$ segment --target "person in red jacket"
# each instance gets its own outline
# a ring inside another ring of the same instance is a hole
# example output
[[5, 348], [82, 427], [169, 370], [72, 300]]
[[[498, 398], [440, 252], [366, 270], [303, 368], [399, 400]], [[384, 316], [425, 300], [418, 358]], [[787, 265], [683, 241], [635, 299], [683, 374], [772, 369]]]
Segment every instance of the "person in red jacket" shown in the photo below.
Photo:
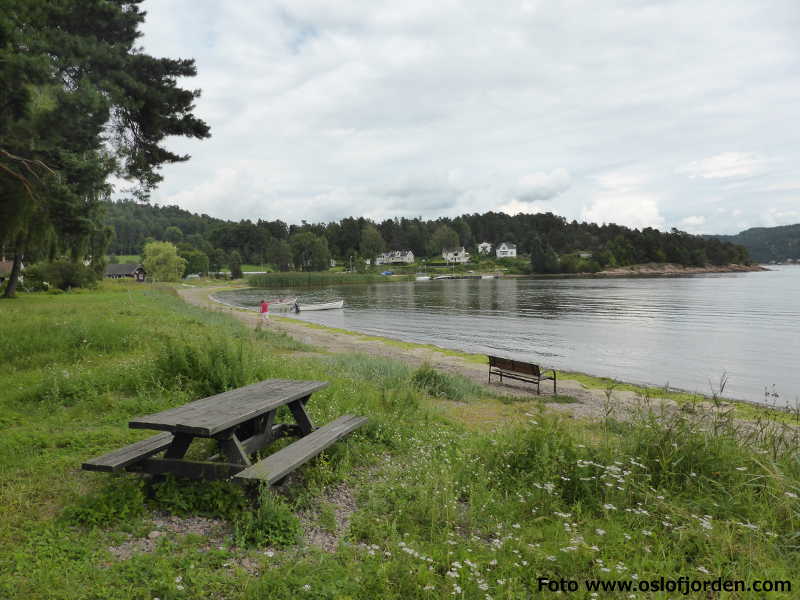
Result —
[[260, 312], [264, 321], [268, 321], [269, 319], [269, 305], [266, 301], [262, 299], [260, 305]]

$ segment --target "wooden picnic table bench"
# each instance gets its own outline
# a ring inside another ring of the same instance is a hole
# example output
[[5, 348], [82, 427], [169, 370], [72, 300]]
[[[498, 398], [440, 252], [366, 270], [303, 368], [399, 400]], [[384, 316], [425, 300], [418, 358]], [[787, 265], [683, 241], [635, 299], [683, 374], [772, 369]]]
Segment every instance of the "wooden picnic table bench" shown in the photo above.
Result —
[[[535, 383], [537, 386], [537, 395], [540, 395], [540, 381], [553, 380], [553, 394], [557, 395], [557, 375], [555, 369], [543, 369], [538, 365], [532, 363], [505, 358], [489, 355], [487, 355], [489, 360], [489, 368], [488, 379], [490, 384], [492, 375], [499, 376], [501, 384], [504, 377], [530, 383]], [[542, 371], [551, 371], [552, 375], [545, 376]]]
[[[313, 393], [328, 386], [327, 382], [271, 379], [212, 396], [154, 414], [135, 418], [129, 422], [130, 428], [158, 429], [161, 433], [86, 462], [82, 465], [85, 470], [117, 472], [122, 470], [160, 475], [169, 474], [196, 479], [222, 479], [238, 477], [244, 480], [259, 479], [273, 484], [289, 473], [365, 423], [366, 417], [345, 415], [322, 427], [315, 428], [304, 407]], [[196, 438], [216, 439], [220, 452], [206, 460], [189, 460], [184, 458], [191, 443]], [[253, 465], [250, 456], [283, 436], [297, 436], [299, 440]], [[287, 405], [296, 423], [275, 423], [276, 411]], [[162, 450], [163, 457], [155, 457]]]

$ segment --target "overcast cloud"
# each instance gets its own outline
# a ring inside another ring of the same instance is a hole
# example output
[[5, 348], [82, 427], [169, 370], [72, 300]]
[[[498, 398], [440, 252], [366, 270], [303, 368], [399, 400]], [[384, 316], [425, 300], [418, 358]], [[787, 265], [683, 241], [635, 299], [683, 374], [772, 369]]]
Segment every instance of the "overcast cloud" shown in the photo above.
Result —
[[213, 138], [203, 141], [174, 139], [169, 147], [192, 155], [192, 161], [164, 168], [165, 180], [152, 200], [224, 218], [328, 221], [351, 215], [433, 217], [501, 209], [509, 213], [551, 211], [571, 219], [730, 234], [750, 226], [800, 223], [800, 1], [677, 0], [472, 2], [301, 0], [278, 2], [187, 0], [149, 0], [142, 44], [153, 55], [196, 58], [199, 76], [184, 84], [204, 90], [195, 112], [210, 124]]

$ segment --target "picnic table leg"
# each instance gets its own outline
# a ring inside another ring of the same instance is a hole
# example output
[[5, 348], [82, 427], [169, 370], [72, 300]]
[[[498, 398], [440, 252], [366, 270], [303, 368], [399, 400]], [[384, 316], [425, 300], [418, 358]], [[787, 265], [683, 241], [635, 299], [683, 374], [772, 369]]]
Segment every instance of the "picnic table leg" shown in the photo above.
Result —
[[315, 429], [312, 422], [305, 409], [305, 404], [308, 400], [308, 396], [292, 402], [288, 405], [303, 435], [307, 435], [313, 432]]
[[236, 432], [230, 432], [230, 434], [223, 438], [219, 438], [218, 442], [221, 450], [228, 459], [230, 463], [239, 464], [247, 466], [251, 466], [251, 462], [248, 455], [235, 433]]
[[189, 446], [194, 438], [192, 435], [184, 433], [175, 433], [173, 440], [169, 447], [165, 450], [164, 458], [171, 459], [178, 459], [183, 458], [187, 451]]

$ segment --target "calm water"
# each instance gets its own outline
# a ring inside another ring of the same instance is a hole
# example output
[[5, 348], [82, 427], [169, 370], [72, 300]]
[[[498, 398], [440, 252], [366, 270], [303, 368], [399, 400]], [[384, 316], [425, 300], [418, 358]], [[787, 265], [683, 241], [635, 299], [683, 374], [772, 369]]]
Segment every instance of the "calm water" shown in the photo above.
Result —
[[[439, 281], [335, 286], [299, 293], [301, 301], [345, 298], [345, 310], [299, 313], [298, 318], [320, 324], [408, 341], [477, 353], [490, 353], [632, 382], [664, 385], [707, 394], [718, 387], [721, 374], [729, 375], [724, 396], [764, 402], [765, 390], [779, 394], [778, 404], [794, 403], [800, 392], [800, 267], [784, 266], [769, 272], [701, 275], [676, 278], [443, 280]], [[221, 300], [243, 306], [255, 306], [258, 300], [299, 294], [283, 289], [234, 291], [217, 294]]]

